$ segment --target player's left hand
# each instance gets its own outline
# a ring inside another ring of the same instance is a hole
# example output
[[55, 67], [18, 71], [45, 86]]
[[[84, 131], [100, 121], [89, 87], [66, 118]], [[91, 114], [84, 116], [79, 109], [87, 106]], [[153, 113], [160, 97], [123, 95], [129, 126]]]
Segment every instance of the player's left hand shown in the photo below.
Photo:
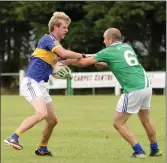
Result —
[[70, 79], [71, 80], [72, 79], [72, 75], [71, 70], [68, 66], [64, 65], [60, 65], [62, 66], [59, 66], [58, 70], [52, 73], [53, 76], [57, 79]]

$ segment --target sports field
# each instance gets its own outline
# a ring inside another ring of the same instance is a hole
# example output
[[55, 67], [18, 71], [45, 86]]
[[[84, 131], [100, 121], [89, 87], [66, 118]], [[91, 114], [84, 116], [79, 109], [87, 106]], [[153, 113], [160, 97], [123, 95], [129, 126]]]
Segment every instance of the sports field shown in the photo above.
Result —
[[[163, 156], [158, 158], [152, 158], [148, 157], [143, 160], [138, 160], [130, 158], [132, 150], [128, 144], [121, 138], [112, 125], [112, 122], [116, 104], [119, 97], [113, 96], [70, 96], [72, 97], [64, 96], [54, 96], [53, 100], [55, 104], [57, 114], [59, 118], [59, 123], [55, 129], [49, 144], [49, 150], [56, 156], [52, 157], [40, 157], [34, 155], [34, 151], [39, 143], [40, 133], [44, 122], [40, 123], [26, 133], [21, 136], [20, 141], [24, 148], [20, 151], [17, 151], [4, 145], [3, 140], [10, 135], [27, 116], [33, 114], [32, 109], [28, 103], [23, 97], [15, 96], [1, 96], [1, 162], [4, 163], [165, 163], [166, 154], [165, 147], [166, 142], [165, 137], [166, 130], [165, 125], [165, 119], [166, 115], [165, 108], [165, 96], [153, 96], [152, 103], [152, 119], [154, 120], [157, 130], [160, 147], [163, 153]], [[135, 133], [139, 141], [143, 146], [147, 154], [149, 154], [149, 143], [146, 135], [136, 115], [134, 115], [129, 119], [128, 125]]]

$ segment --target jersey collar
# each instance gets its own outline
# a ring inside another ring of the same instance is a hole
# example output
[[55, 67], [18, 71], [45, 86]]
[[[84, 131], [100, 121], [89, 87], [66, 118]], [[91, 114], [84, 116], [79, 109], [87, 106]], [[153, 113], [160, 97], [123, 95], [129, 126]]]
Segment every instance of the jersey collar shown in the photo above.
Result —
[[121, 41], [117, 41], [119, 42], [115, 42], [110, 45], [111, 46], [122, 43]]
[[51, 33], [50, 34], [56, 41], [56, 37]]

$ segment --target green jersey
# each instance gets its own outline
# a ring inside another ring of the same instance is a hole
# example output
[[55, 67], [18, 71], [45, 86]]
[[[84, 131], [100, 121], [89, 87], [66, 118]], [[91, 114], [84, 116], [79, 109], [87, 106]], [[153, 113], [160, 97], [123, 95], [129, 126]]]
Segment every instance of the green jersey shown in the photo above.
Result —
[[149, 86], [150, 84], [148, 77], [144, 69], [140, 63], [139, 63], [136, 55], [132, 47], [125, 43], [119, 42], [112, 44], [108, 47], [98, 52], [94, 57], [95, 60], [99, 62], [106, 62], [109, 66], [110, 69], [113, 73], [119, 82], [123, 89], [123, 92], [126, 93], [137, 90], [142, 89], [143, 89]]

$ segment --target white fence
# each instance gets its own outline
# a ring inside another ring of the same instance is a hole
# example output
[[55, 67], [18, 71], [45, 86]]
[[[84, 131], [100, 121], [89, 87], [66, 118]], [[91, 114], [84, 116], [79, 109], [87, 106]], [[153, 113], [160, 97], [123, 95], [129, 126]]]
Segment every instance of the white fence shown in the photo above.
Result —
[[[72, 89], [81, 88], [101, 88], [108, 87], [106, 88], [113, 87], [115, 88], [115, 95], [120, 95], [121, 89], [121, 88], [117, 80], [114, 75], [110, 72], [89, 72], [85, 73], [73, 73], [73, 78], [71, 82], [71, 87]], [[152, 85], [153, 88], [160, 88], [165, 89], [165, 72], [147, 72], [150, 78]], [[67, 89], [67, 80], [57, 79], [56, 79], [51, 76], [50, 77], [49, 81], [46, 85], [48, 89]], [[20, 72], [20, 81], [21, 81], [24, 74], [24, 72], [22, 69]]]

